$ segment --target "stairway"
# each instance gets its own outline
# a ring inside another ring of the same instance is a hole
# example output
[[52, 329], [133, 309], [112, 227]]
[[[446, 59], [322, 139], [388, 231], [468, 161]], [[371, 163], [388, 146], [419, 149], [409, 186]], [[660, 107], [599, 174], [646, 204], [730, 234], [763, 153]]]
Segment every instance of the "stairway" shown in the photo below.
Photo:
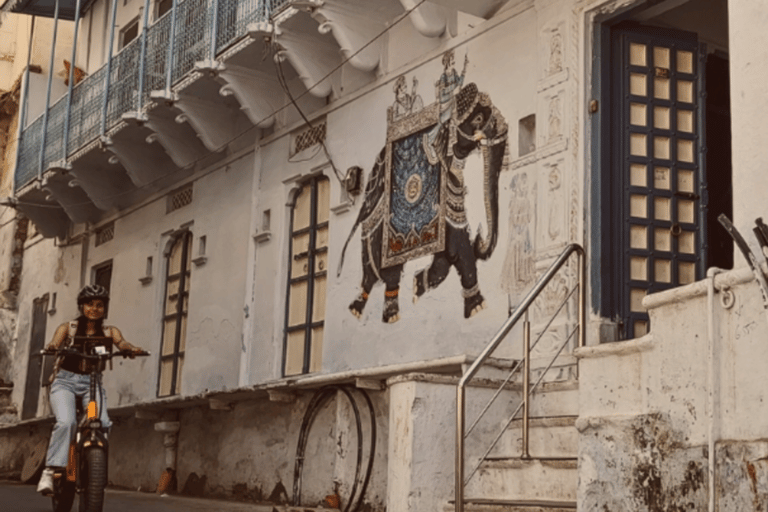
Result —
[[[529, 459], [522, 459], [522, 419], [514, 419], [499, 441], [499, 447], [482, 464], [465, 488], [465, 512], [562, 512], [576, 510], [576, 497], [578, 478], [578, 434], [575, 425], [578, 414], [578, 380], [568, 380], [544, 383], [534, 395], [529, 426]], [[453, 512], [454, 506], [453, 501], [445, 507], [445, 512]]]

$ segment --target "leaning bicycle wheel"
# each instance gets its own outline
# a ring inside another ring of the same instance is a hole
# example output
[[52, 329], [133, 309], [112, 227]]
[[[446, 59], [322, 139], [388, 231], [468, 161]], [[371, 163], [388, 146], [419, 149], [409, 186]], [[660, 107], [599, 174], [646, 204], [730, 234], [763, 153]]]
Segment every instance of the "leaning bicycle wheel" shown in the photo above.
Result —
[[104, 497], [104, 492], [107, 482], [107, 462], [106, 453], [101, 447], [91, 447], [84, 450], [84, 463], [82, 468], [84, 473], [80, 478], [84, 488], [80, 498], [80, 512], [102, 512]]
[[70, 512], [73, 504], [76, 491], [75, 483], [66, 479], [66, 475], [62, 475], [54, 478], [54, 493], [52, 497], [53, 512]]

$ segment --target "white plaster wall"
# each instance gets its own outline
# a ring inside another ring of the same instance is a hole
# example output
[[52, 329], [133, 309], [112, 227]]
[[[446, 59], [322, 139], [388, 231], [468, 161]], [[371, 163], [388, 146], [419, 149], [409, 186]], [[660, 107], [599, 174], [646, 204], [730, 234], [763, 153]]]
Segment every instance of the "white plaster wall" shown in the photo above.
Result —
[[[29, 347], [32, 325], [32, 314], [33, 300], [48, 293], [51, 298], [56, 292], [57, 300], [56, 312], [47, 316], [46, 323], [47, 329], [46, 344], [59, 324], [70, 319], [75, 313], [74, 301], [79, 288], [79, 275], [80, 245], [67, 247], [55, 248], [53, 240], [44, 240], [39, 235], [29, 240], [25, 249], [22, 285], [18, 298], [18, 314], [16, 328], [10, 350], [14, 363], [11, 373], [11, 379], [14, 384], [12, 400], [20, 410], [24, 399], [27, 368], [30, 355]], [[38, 414], [42, 414], [43, 393], [41, 390]], [[49, 300], [49, 308], [53, 305]]]
[[[761, 28], [768, 20], [768, 2], [764, 0], [756, 0], [748, 2], [734, 1], [728, 2], [731, 83], [734, 219], [736, 227], [744, 233], [750, 244], [756, 245], [751, 235], [754, 219], [768, 214], [761, 192], [766, 182], [764, 166], [767, 157], [763, 134], [768, 113], [768, 102], [763, 85], [768, 75], [768, 35]], [[744, 261], [739, 251], [735, 248], [737, 261]]]
[[[237, 386], [242, 342], [241, 337], [245, 288], [243, 274], [246, 264], [249, 223], [249, 199], [252, 175], [252, 155], [248, 152], [194, 181], [194, 200], [190, 205], [167, 214], [165, 196], [115, 221], [115, 239], [97, 247], [91, 246], [87, 262], [89, 283], [91, 267], [111, 259], [113, 263], [112, 294], [108, 323], [119, 327], [128, 340], [153, 352], [153, 357], [115, 362], [115, 372], [107, 378], [107, 391], [113, 406], [154, 398], [157, 391], [157, 356], [160, 351], [162, 313], [166, 270], [163, 253], [173, 231], [188, 225], [193, 234], [192, 259], [199, 255], [201, 235], [206, 237], [206, 263], [201, 266], [192, 264], [190, 281], [191, 285], [182, 389], [182, 395], [226, 389]], [[145, 275], [148, 256], [153, 258], [153, 281], [146, 286], [138, 280]]]

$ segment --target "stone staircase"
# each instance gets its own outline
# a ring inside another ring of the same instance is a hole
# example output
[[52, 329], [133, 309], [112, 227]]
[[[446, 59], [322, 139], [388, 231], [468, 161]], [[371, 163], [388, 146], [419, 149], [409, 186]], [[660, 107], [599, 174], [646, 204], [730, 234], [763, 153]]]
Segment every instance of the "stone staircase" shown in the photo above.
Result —
[[14, 423], [18, 422], [18, 415], [16, 407], [11, 400], [11, 396], [13, 389], [13, 384], [0, 382], [0, 424], [9, 423]]
[[[578, 433], [575, 425], [578, 414], [578, 381], [572, 378], [568, 380], [543, 383], [533, 396], [529, 429], [529, 458], [522, 459], [522, 419], [513, 420], [503, 435], [496, 449], [482, 464], [465, 488], [465, 512], [561, 512], [576, 510], [576, 498], [578, 479]], [[452, 501], [445, 508], [445, 512], [454, 512], [454, 505]], [[467, 473], [473, 467], [468, 458]]]

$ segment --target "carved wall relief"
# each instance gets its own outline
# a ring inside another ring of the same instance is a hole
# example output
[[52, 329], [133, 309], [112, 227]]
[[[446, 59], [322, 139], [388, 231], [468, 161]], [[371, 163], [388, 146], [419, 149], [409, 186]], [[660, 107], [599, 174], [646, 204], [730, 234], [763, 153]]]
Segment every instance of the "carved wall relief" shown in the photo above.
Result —
[[534, 282], [534, 266], [533, 229], [535, 225], [535, 212], [532, 199], [535, 195], [536, 186], [530, 192], [527, 172], [522, 172], [514, 176], [510, 185], [511, 195], [509, 206], [509, 241], [501, 278], [501, 286], [504, 291], [511, 296], [512, 304], [517, 303]]

